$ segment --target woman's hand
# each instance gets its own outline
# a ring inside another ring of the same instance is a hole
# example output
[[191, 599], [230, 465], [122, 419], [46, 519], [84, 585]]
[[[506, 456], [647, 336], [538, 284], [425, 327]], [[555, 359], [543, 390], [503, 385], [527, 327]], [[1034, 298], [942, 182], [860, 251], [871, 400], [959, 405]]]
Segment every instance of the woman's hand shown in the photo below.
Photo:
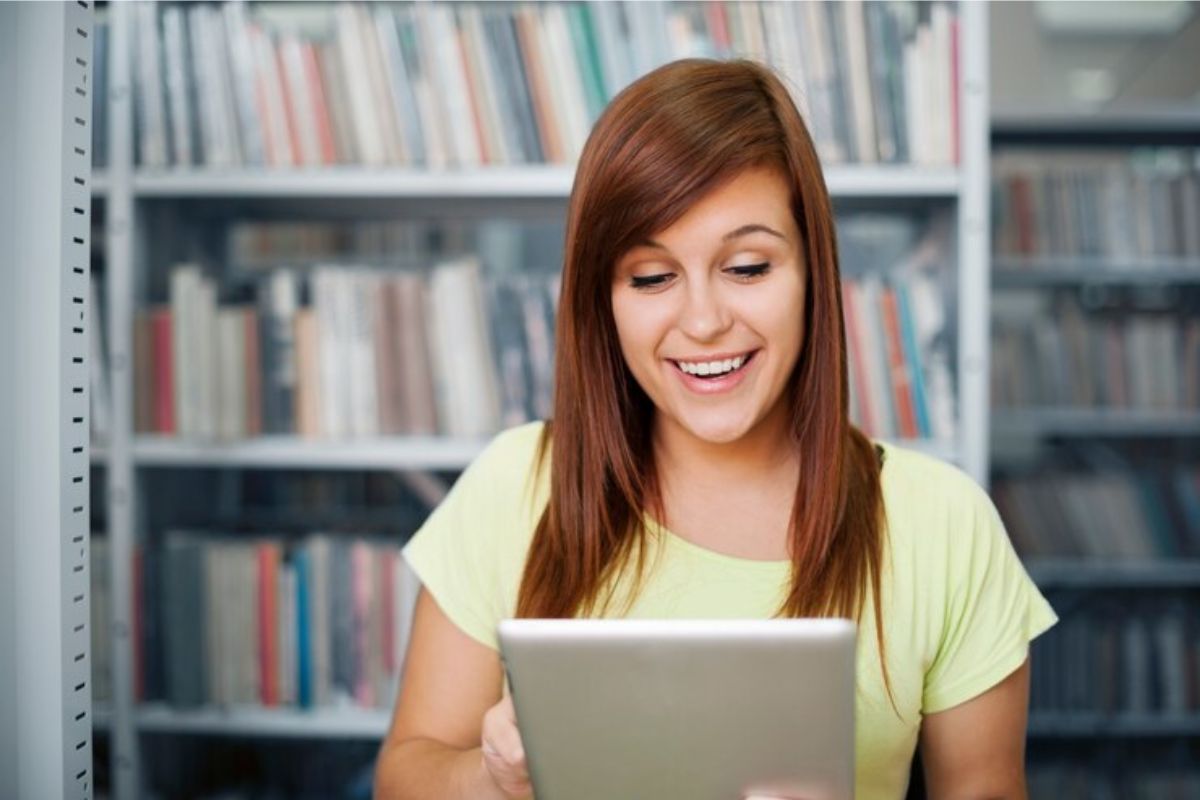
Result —
[[516, 722], [515, 713], [510, 695], [506, 693], [502, 700], [487, 711], [483, 719], [481, 747], [485, 768], [502, 792], [510, 798], [527, 798], [532, 794], [524, 750]]

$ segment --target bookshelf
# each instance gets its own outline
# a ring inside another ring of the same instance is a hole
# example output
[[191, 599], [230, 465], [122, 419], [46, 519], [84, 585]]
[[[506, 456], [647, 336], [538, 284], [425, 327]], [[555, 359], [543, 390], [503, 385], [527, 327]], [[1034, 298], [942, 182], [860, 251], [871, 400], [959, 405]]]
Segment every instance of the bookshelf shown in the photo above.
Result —
[[[991, 138], [997, 183], [992, 273], [995, 342], [993, 357], [995, 388], [992, 409], [992, 483], [996, 500], [1033, 577], [1059, 611], [1061, 623], [1033, 646], [1034, 688], [1029, 720], [1031, 789], [1068, 797], [1094, 796], [1103, 789], [1115, 796], [1191, 796], [1200, 786], [1194, 755], [1200, 735], [1200, 700], [1187, 691], [1196, 593], [1200, 586], [1200, 510], [1188, 504], [1200, 449], [1200, 411], [1190, 377], [1188, 334], [1200, 284], [1200, 217], [1189, 210], [1196, 184], [1195, 144], [1200, 125], [1196, 110], [1156, 109], [1133, 113], [1008, 115], [992, 120]], [[1011, 357], [1022, 320], [1040, 344], [1038, 374], [1013, 372]], [[1155, 387], [1149, 392], [1124, 393], [1121, 383]], [[1126, 199], [1133, 203], [1124, 223], [1114, 219]], [[1013, 224], [1025, 199], [1028, 226]], [[1044, 357], [1061, 345], [1075, 357]], [[1084, 350], [1106, 355], [1085, 363]], [[1057, 210], [1040, 204], [1056, 196]], [[1029, 192], [1013, 206], [1014, 192]]]
[[[276, 433], [228, 442], [149, 434], [136, 431], [133, 322], [139, 310], [166, 284], [173, 257], [164, 256], [176, 239], [201, 241], [237, 220], [316, 220], [444, 215], [473, 221], [497, 214], [520, 219], [562, 219], [574, 174], [568, 162], [426, 167], [391, 163], [279, 167], [141, 164], [137, 69], [140, 9], [135, 3], [108, 6], [108, 160], [92, 196], [104, 206], [106, 218], [105, 289], [112, 401], [111, 435], [98, 460], [106, 466], [113, 643], [112, 702], [97, 719], [111, 739], [115, 798], [135, 798], [147, 791], [141, 758], [143, 736], [162, 734], [252, 738], [373, 739], [386, 730], [387, 713], [360, 709], [216, 708], [180, 709], [156, 702], [138, 703], [134, 688], [137, 660], [133, 558], [136, 545], [163, 534], [148, 521], [172, 512], [153, 506], [159, 479], [215, 473], [219, 486], [227, 475], [255, 471], [270, 473], [333, 472], [455, 473], [463, 468], [483, 446], [487, 437], [443, 435], [324, 439]], [[825, 175], [838, 213], [944, 214], [950, 221], [947, 332], [953, 343], [954, 436], [947, 438], [900, 438], [898, 442], [958, 464], [978, 480], [986, 480], [988, 457], [988, 155], [986, 10], [975, 3], [958, 4], [958, 84], [953, 102], [959, 110], [956, 163], [862, 163], [856, 160], [829, 160]], [[648, 26], [673, 7], [668, 2], [637, 5]], [[330, 14], [315, 4], [305, 9], [302, 28]], [[287, 13], [268, 6], [264, 14]]]

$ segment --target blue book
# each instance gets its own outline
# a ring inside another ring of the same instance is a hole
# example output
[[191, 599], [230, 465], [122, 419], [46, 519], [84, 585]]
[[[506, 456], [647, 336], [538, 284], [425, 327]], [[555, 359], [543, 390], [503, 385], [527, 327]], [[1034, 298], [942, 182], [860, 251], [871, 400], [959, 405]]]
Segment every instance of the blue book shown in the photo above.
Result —
[[919, 434], [924, 439], [932, 435], [928, 406], [924, 384], [924, 375], [912, 320], [907, 286], [899, 281], [895, 289], [899, 313], [903, 348], [906, 361], [910, 367], [911, 388], [913, 396]]

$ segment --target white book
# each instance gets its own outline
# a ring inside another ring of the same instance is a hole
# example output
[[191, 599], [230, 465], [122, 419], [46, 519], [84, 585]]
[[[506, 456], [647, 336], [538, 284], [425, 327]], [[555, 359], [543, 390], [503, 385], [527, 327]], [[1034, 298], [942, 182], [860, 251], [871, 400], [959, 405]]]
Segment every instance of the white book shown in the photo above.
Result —
[[555, 97], [555, 105], [565, 113], [563, 130], [567, 133], [564, 144], [569, 161], [575, 162], [582, 150], [590, 131], [591, 121], [587, 108], [583, 85], [571, 40], [565, 9], [559, 4], [546, 4], [540, 7], [544, 46], [542, 63], [549, 66], [548, 74], [551, 90]]
[[903, 49], [904, 93], [905, 117], [911, 162], [918, 165], [929, 165], [931, 161], [929, 154], [930, 150], [926, 122], [921, 116], [924, 111], [924, 102], [922, 98], [925, 80], [922, 60], [919, 55], [918, 39], [921, 34], [918, 30], [918, 37], [905, 42]]
[[[399, 109], [390, 90], [387, 65], [382, 50], [382, 43], [375, 18], [361, 4], [354, 7], [359, 39], [362, 45], [366, 65], [370, 91], [387, 163], [400, 164], [406, 161], [405, 151], [398, 114]], [[386, 26], [392, 25], [389, 12], [385, 21]]]
[[245, 380], [246, 372], [244, 335], [245, 331], [244, 310], [240, 307], [228, 307], [217, 310], [217, 333], [219, 392], [217, 415], [217, 436], [226, 441], [243, 439], [246, 434], [246, 393]]
[[228, 154], [224, 150], [218, 127], [219, 112], [212, 71], [207, 61], [209, 57], [206, 34], [206, 7], [198, 4], [187, 7], [188, 33], [191, 41], [192, 79], [195, 83], [195, 96], [201, 141], [202, 163], [206, 166], [229, 166]]
[[165, 72], [168, 90], [168, 103], [171, 125], [172, 163], [177, 166], [188, 166], [194, 163], [195, 158], [191, 127], [192, 123], [189, 99], [189, 79], [185, 61], [185, 40], [183, 11], [180, 7], [169, 5], [163, 7], [162, 19], [166, 68]]
[[135, 5], [136, 45], [136, 76], [139, 102], [135, 104], [138, 114], [138, 132], [139, 156], [142, 166], [161, 167], [168, 165], [167, 135], [162, 82], [163, 69], [160, 60], [160, 41], [158, 31], [158, 4], [140, 3]]
[[430, 283], [431, 313], [431, 346], [439, 390], [439, 415], [445, 422], [445, 433], [458, 436], [482, 436], [495, 432], [499, 421], [499, 395], [481, 283], [479, 261], [472, 256], [438, 265], [434, 270]]
[[930, 34], [930, 66], [926, 74], [929, 82], [931, 137], [935, 144], [934, 163], [941, 165], [951, 164], [953, 157], [953, 112], [952, 95], [955, 89], [953, 78], [951, 18], [952, 12], [946, 3], [932, 3]]
[[225, 148], [229, 154], [230, 163], [235, 166], [244, 164], [239, 130], [236, 91], [236, 77], [232, 71], [232, 63], [233, 55], [230, 51], [231, 46], [223, 26], [221, 12], [215, 7], [209, 7], [206, 17], [207, 39], [212, 56], [211, 60], [215, 73], [215, 81], [219, 103], [220, 126]]
[[337, 294], [339, 276], [338, 267], [321, 267], [314, 271], [311, 279], [312, 301], [317, 319], [319, 380], [320, 388], [321, 432], [324, 436], [339, 438], [348, 434], [348, 428], [344, 410], [349, 405], [342, 397], [349, 390], [342, 372], [345, 365], [345, 359], [340, 342], [340, 316]]
[[447, 114], [435, 67], [435, 59], [430, 42], [432, 38], [426, 4], [402, 7], [397, 13], [404, 24], [411, 24], [414, 31], [413, 45], [417, 51], [413, 66], [417, 69], [411, 74], [414, 96], [422, 129], [422, 136], [426, 151], [426, 166], [432, 169], [442, 169], [449, 165], [453, 157], [453, 150], [449, 142]]
[[379, 435], [378, 388], [374, 347], [375, 327], [377, 323], [373, 295], [381, 290], [378, 276], [364, 270], [347, 273], [347, 293], [351, 306], [348, 348], [350, 375], [350, 413], [351, 435], [358, 437], [372, 437]]
[[429, 31], [433, 38], [426, 43], [432, 47], [435, 66], [445, 105], [449, 140], [452, 144], [456, 165], [460, 167], [473, 167], [482, 164], [482, 159], [469, 100], [469, 91], [458, 50], [458, 38], [452, 10], [449, 6], [440, 4], [419, 7], [426, 13]]
[[200, 269], [197, 265], [186, 264], [175, 267], [171, 273], [169, 283], [169, 303], [171, 315], [172, 379], [174, 390], [174, 416], [177, 435], [181, 437], [194, 437], [199, 429], [196, 417], [198, 385], [193, 347], [195, 333], [195, 292], [200, 280]]
[[386, 164], [387, 154], [371, 88], [368, 62], [361, 39], [354, 6], [350, 4], [340, 4], [336, 7], [337, 21], [337, 51], [345, 81], [344, 88], [347, 92], [355, 136], [356, 148], [362, 164], [377, 166]]
[[398, 151], [397, 162], [410, 165], [418, 163], [417, 156], [420, 152], [419, 142], [412, 139], [417, 139], [415, 121], [405, 119], [405, 113], [411, 102], [411, 87], [397, 31], [396, 15], [391, 8], [375, 10], [373, 17], [375, 32], [379, 42], [383, 71], [383, 82], [396, 127], [396, 132]]
[[221, 5], [237, 114], [237, 131], [241, 147], [242, 163], [246, 165], [261, 166], [265, 161], [262, 121], [259, 116], [256, 92], [258, 87], [256, 73], [256, 56], [251, 42], [245, 2], [237, 0]]
[[849, 92], [849, 101], [853, 109], [855, 147], [858, 160], [865, 163], [878, 161], [873, 99], [871, 93], [870, 67], [867, 56], [866, 31], [862, 0], [845, 0], [840, 6], [843, 16], [843, 28], [847, 50], [848, 79], [844, 83]]
[[745, 2], [735, 4], [733, 12], [738, 16], [741, 31], [744, 37], [742, 42], [745, 52], [740, 54], [765, 64], [768, 60], [768, 54], [759, 2]]
[[196, 289], [196, 338], [194, 342], [196, 357], [197, 400], [198, 404], [197, 420], [198, 426], [197, 435], [205, 439], [214, 439], [217, 433], [217, 412], [219, 392], [219, 369], [217, 343], [217, 324], [216, 285], [210, 280], [202, 277]]
[[785, 3], [767, 3], [762, 6], [762, 11], [767, 49], [773, 64], [788, 90], [802, 117], [809, 125], [810, 109], [808, 99], [810, 94], [804, 73], [795, 13], [795, 4]]

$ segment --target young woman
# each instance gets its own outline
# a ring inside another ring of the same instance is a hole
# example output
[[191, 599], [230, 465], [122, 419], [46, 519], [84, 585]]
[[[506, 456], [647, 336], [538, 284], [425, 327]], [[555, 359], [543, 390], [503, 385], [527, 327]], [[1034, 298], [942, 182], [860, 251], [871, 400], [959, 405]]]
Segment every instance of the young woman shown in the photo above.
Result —
[[918, 739], [931, 798], [1023, 798], [1029, 641], [1054, 623], [1055, 615], [1024, 572], [985, 493], [958, 470], [918, 453], [870, 441], [847, 420], [847, 373], [838, 263], [830, 202], [811, 139], [785, 88], [770, 71], [753, 63], [688, 60], [665, 65], [616, 96], [595, 126], [581, 157], [570, 202], [559, 315], [554, 418], [501, 434], [465, 473], [404, 551], [423, 583], [400, 695], [376, 773], [379, 798], [518, 798], [530, 793], [526, 766], [497, 651], [495, 624], [505, 617], [619, 616], [665, 618], [841, 616], [857, 619], [856, 796], [870, 800], [903, 798]]

